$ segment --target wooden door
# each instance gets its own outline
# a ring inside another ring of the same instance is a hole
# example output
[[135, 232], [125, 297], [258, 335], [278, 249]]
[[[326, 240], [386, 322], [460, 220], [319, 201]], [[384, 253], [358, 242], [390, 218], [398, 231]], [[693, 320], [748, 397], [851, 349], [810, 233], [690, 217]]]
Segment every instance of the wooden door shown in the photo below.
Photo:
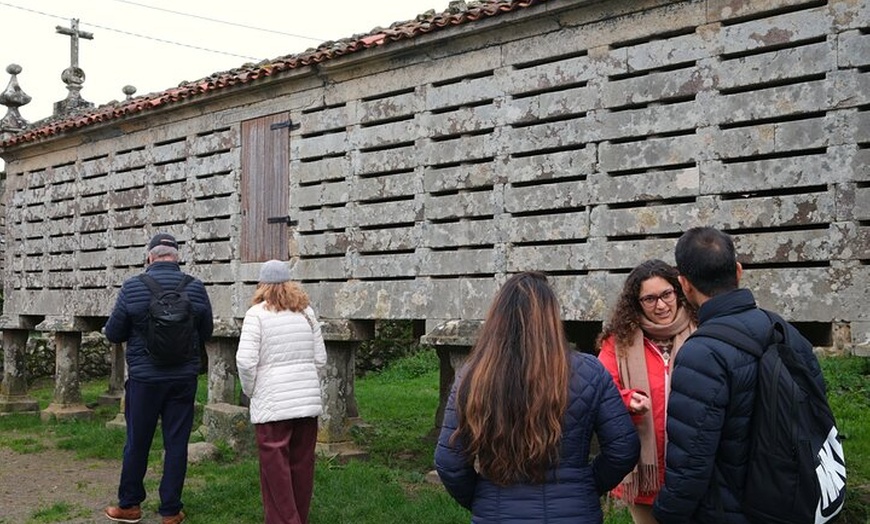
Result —
[[271, 259], [287, 260], [289, 255], [289, 121], [289, 113], [281, 113], [242, 122], [241, 209], [242, 218], [241, 231], [241, 262], [259, 262]]

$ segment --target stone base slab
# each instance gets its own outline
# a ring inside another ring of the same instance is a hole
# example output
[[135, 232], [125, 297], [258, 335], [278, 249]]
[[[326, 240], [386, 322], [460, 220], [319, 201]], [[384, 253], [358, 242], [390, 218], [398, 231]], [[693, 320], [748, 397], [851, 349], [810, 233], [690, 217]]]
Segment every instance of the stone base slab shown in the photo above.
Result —
[[368, 452], [359, 449], [353, 441], [343, 441], [341, 442], [317, 442], [315, 450], [316, 454], [336, 460], [340, 463], [345, 463], [351, 460], [365, 460], [369, 458]]
[[28, 414], [39, 415], [39, 406], [37, 401], [27, 396], [0, 396], [0, 416], [11, 414]]
[[113, 429], [126, 430], [126, 421], [124, 413], [118, 413], [113, 420], [109, 421], [104, 426], [109, 429]]
[[43, 421], [79, 419], [91, 419], [94, 415], [93, 411], [83, 404], [72, 404], [66, 405], [51, 403], [46, 409], [41, 412], [40, 416]]

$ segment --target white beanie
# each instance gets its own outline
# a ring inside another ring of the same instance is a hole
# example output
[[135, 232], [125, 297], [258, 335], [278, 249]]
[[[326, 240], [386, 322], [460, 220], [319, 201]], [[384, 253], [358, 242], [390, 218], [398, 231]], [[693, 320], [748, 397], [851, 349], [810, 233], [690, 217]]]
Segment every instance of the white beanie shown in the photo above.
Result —
[[291, 277], [288, 265], [284, 262], [277, 260], [269, 260], [263, 264], [260, 270], [259, 283], [283, 283], [289, 281]]

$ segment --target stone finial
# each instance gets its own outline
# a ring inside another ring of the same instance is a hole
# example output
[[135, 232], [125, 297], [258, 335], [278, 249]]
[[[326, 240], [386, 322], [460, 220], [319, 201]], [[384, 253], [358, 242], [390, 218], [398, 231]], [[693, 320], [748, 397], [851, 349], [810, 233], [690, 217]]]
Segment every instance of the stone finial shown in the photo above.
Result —
[[126, 95], [126, 100], [130, 100], [137, 90], [134, 86], [131, 85], [127, 85], [122, 88], [122, 92]]
[[79, 19], [71, 19], [71, 28], [56, 26], [56, 32], [71, 37], [71, 65], [62, 72], [61, 77], [69, 92], [66, 100], [54, 103], [54, 114], [59, 115], [73, 112], [79, 109], [94, 107], [93, 103], [85, 101], [80, 94], [85, 78], [85, 72], [78, 66], [79, 50], [79, 38], [93, 39], [93, 34], [79, 30]]
[[0, 104], [7, 107], [7, 113], [0, 122], [0, 134], [16, 132], [25, 128], [27, 123], [21, 116], [19, 112], [19, 107], [26, 105], [31, 101], [31, 97], [24, 93], [18, 84], [17, 75], [22, 71], [22, 67], [16, 64], [11, 64], [6, 68], [6, 72], [10, 74], [11, 78], [7, 87], [0, 95]]

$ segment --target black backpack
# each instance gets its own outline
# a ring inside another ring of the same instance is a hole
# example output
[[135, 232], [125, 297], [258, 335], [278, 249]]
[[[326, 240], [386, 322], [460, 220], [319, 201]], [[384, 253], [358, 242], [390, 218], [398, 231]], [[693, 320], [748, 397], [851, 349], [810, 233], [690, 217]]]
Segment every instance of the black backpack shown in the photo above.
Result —
[[149, 275], [142, 274], [138, 277], [150, 290], [151, 298], [147, 312], [146, 341], [146, 351], [157, 366], [176, 366], [189, 361], [197, 354], [194, 343], [196, 334], [195, 321], [192, 305], [184, 289], [194, 278], [186, 274], [174, 290], [165, 291], [159, 283]]
[[772, 322], [764, 345], [736, 327], [713, 319], [702, 324], [691, 337], [705, 336], [723, 341], [759, 358], [754, 405], [749, 431], [750, 448], [741, 506], [747, 518], [754, 523], [777, 524], [822, 524], [833, 520], [844, 506], [846, 477], [845, 461], [834, 418], [824, 392], [813, 378], [803, 359], [789, 344], [785, 319], [763, 309]]

